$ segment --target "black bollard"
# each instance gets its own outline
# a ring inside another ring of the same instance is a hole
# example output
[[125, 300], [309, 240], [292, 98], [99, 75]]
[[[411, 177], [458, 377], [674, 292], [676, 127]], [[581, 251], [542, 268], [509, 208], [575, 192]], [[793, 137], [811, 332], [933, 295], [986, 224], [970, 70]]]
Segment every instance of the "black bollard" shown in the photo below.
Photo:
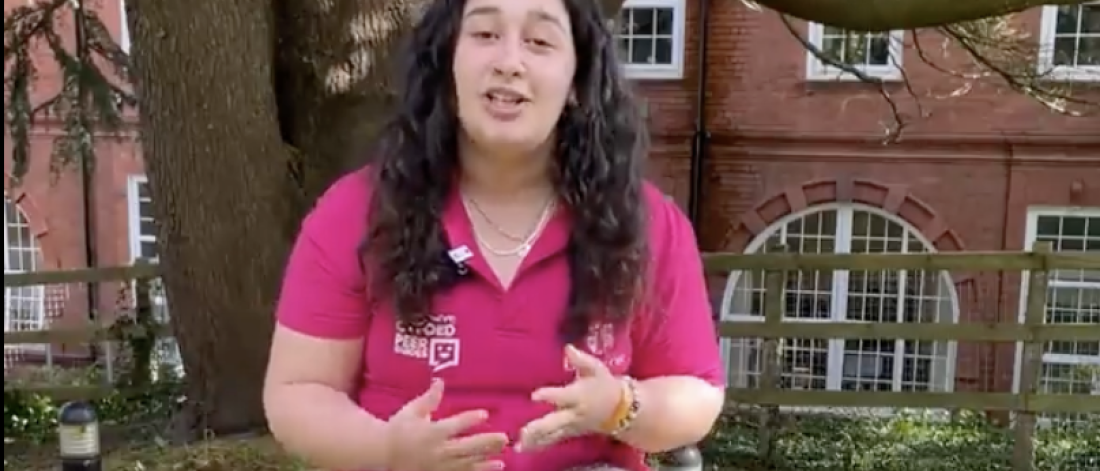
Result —
[[667, 453], [663, 464], [660, 466], [659, 471], [702, 471], [704, 466], [702, 454], [697, 446], [685, 446]]
[[85, 402], [68, 402], [60, 409], [58, 430], [60, 449], [61, 471], [102, 471], [102, 460], [101, 456], [98, 418], [92, 405]]

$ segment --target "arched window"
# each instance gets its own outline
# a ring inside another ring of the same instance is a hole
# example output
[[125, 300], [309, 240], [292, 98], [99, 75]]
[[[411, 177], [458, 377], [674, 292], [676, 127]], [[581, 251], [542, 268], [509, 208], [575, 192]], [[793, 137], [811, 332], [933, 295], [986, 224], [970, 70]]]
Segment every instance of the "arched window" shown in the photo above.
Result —
[[[5, 259], [5, 274], [33, 272], [37, 270], [41, 254], [27, 220], [17, 205], [5, 196], [4, 217], [6, 229], [4, 235]], [[5, 316], [4, 321], [5, 332], [14, 331], [39, 330], [46, 327], [44, 286], [4, 287]]]
[[[955, 346], [953, 342], [912, 341], [888, 339], [834, 340], [813, 339], [783, 339], [781, 343], [782, 387], [794, 389], [873, 391], [947, 391], [953, 388]], [[862, 271], [839, 270], [834, 272], [802, 272], [788, 277], [784, 317], [790, 320], [806, 322], [896, 322], [911, 323], [956, 322], [958, 314], [957, 296], [949, 274], [908, 270]], [[760, 252], [781, 244], [789, 251], [805, 253], [917, 253], [935, 250], [910, 224], [876, 208], [853, 204], [828, 204], [814, 207], [779, 220], [753, 240], [745, 252]], [[721, 308], [722, 320], [761, 321], [764, 294], [763, 273], [733, 272], [729, 276]], [[754, 339], [723, 339], [723, 351], [730, 376], [729, 385], [737, 387], [755, 387], [760, 370], [759, 340]]]

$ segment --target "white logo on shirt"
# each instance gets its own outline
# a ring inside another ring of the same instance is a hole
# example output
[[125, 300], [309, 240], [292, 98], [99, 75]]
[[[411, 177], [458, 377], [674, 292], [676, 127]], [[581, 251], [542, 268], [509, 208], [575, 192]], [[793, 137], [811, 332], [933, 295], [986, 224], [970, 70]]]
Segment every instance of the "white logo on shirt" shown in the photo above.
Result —
[[[596, 357], [601, 358], [606, 365], [611, 368], [616, 368], [624, 366], [628, 360], [624, 354], [620, 353], [609, 355], [614, 352], [616, 345], [616, 329], [614, 324], [606, 322], [597, 322], [590, 325], [588, 332], [585, 338], [583, 348], [590, 354]], [[569, 364], [568, 359], [564, 359], [564, 367], [566, 371], [573, 371], [574, 368]]]
[[458, 365], [460, 361], [460, 339], [456, 338], [457, 334], [456, 320], [454, 315], [433, 315], [421, 323], [413, 324], [398, 322], [396, 329], [394, 341], [394, 352], [400, 355], [426, 360], [435, 373]]

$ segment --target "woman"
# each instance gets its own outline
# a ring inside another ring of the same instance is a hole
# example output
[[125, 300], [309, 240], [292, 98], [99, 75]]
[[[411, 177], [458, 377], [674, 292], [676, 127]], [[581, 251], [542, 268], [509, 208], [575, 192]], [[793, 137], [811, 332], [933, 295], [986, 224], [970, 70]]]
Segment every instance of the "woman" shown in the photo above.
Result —
[[553, 471], [596, 465], [643, 471], [643, 455], [695, 443], [711, 429], [723, 403], [723, 374], [694, 235], [681, 212], [641, 179], [645, 128], [623, 83], [610, 32], [592, 0], [436, 0], [414, 29], [397, 115], [371, 165], [334, 183], [304, 222], [285, 275], [264, 398], [271, 429], [284, 446], [326, 469], [411, 471], [511, 469], [529, 471]]

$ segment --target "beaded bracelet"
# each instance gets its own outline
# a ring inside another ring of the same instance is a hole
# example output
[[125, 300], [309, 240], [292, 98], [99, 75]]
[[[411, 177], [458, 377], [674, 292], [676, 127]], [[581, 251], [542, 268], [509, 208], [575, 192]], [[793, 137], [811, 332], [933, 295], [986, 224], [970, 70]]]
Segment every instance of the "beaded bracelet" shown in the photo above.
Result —
[[640, 404], [637, 392], [637, 383], [632, 377], [622, 377], [623, 389], [619, 404], [611, 418], [605, 425], [605, 430], [608, 435], [616, 437], [630, 428], [637, 416], [640, 408]]

